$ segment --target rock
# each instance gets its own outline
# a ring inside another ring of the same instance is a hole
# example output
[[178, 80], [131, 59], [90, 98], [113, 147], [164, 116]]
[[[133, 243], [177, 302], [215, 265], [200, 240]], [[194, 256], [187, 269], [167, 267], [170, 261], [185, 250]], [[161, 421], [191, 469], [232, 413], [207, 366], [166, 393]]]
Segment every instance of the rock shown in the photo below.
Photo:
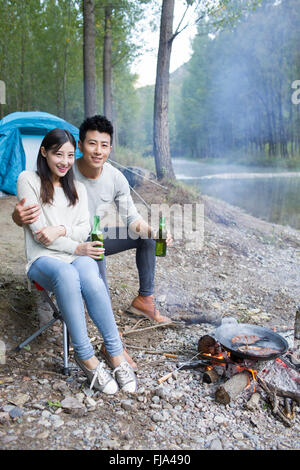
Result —
[[47, 427], [51, 427], [51, 422], [48, 420], [44, 418], [42, 418], [38, 421], [38, 425], [41, 426]]
[[253, 411], [259, 407], [260, 398], [260, 394], [256, 392], [254, 393], [253, 393], [250, 399], [246, 404], [245, 407], [251, 411]]
[[151, 418], [154, 422], [164, 422], [168, 419], [169, 415], [169, 413], [165, 410], [164, 409], [161, 413], [157, 412], [152, 415]]
[[33, 403], [31, 404], [32, 408], [39, 410], [45, 410], [45, 406], [38, 403]]
[[0, 424], [7, 424], [8, 421], [9, 423], [10, 416], [8, 412], [0, 412]]
[[21, 406], [27, 402], [30, 398], [31, 397], [27, 394], [19, 393], [12, 399], [14, 400], [10, 400], [11, 402], [12, 403], [17, 406]]
[[9, 443], [17, 440], [18, 438], [18, 436], [14, 435], [8, 435], [2, 438], [3, 445], [4, 444], [9, 444]]
[[154, 395], [151, 400], [152, 402], [157, 404], [158, 403], [160, 402], [160, 397], [158, 395]]
[[8, 412], [8, 413], [14, 408], [16, 407], [13, 405], [4, 405], [2, 408], [2, 409], [4, 412]]
[[238, 432], [234, 432], [233, 435], [233, 436], [236, 440], [240, 440], [244, 438], [242, 437], [244, 437], [242, 433]]
[[224, 417], [223, 417], [219, 415], [218, 415], [214, 417], [214, 422], [218, 424], [220, 424], [224, 423]]
[[51, 420], [53, 421], [54, 427], [55, 428], [57, 429], [58, 428], [64, 425], [64, 423], [63, 419], [60, 418], [62, 417], [55, 415], [53, 415]]
[[23, 412], [24, 411], [20, 408], [16, 406], [17, 407], [12, 408], [9, 412], [9, 416], [13, 419], [17, 418], [21, 416], [22, 416]]
[[104, 448], [113, 449], [120, 446], [119, 442], [117, 440], [109, 439], [102, 442], [101, 448]]
[[85, 399], [85, 403], [88, 407], [92, 407], [92, 408], [96, 407], [97, 403], [94, 399], [90, 397], [86, 397]]
[[69, 389], [67, 384], [63, 381], [57, 381], [59, 382], [55, 382], [52, 387], [53, 390], [58, 391], [64, 393], [68, 392]]
[[222, 441], [221, 443], [220, 439], [217, 438], [212, 440], [210, 446], [210, 450], [223, 450]]
[[77, 399], [73, 397], [66, 397], [65, 399], [61, 401], [61, 404], [62, 408], [67, 409], [80, 409], [84, 408], [84, 406], [82, 402], [81, 402]]
[[37, 382], [42, 385], [46, 385], [49, 384], [49, 380], [47, 379], [38, 379]]
[[123, 402], [122, 400], [121, 407], [125, 410], [131, 412], [133, 412], [135, 409], [134, 402], [131, 400], [124, 400]]
[[48, 431], [44, 431], [36, 435], [36, 438], [39, 439], [47, 439], [49, 437], [49, 433]]
[[165, 399], [167, 398], [170, 392], [166, 387], [162, 386], [160, 387], [158, 387], [155, 391], [155, 395], [156, 395], [160, 398]]

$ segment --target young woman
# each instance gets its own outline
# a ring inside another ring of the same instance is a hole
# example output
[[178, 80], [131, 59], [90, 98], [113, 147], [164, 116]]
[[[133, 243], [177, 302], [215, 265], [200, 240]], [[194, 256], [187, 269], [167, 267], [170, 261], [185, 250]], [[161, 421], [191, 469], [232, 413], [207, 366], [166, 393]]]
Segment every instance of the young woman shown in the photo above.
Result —
[[[32, 224], [24, 226], [27, 263], [26, 270], [29, 280], [35, 281], [48, 291], [54, 292], [60, 310], [72, 339], [76, 361], [89, 379], [91, 386], [107, 394], [117, 393], [119, 387], [125, 391], [132, 392], [136, 390], [136, 378], [133, 370], [124, 357], [123, 348], [113, 314], [109, 296], [95, 260], [105, 250], [95, 242], [86, 242], [90, 230], [87, 194], [83, 184], [74, 180], [72, 166], [74, 162], [76, 143], [72, 134], [62, 129], [54, 129], [47, 134], [42, 141], [37, 160], [37, 172], [23, 171], [19, 176], [17, 184], [17, 193], [19, 201], [25, 198], [27, 204], [40, 204], [41, 212], [37, 221]], [[83, 299], [89, 314], [102, 336], [113, 370], [112, 377], [102, 364], [96, 357], [88, 337]]]

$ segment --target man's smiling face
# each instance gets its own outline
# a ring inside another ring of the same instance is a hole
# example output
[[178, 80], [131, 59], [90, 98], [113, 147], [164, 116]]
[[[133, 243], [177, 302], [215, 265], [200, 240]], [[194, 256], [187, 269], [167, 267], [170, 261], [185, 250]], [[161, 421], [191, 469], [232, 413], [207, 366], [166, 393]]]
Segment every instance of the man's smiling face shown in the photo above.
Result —
[[102, 133], [95, 130], [89, 130], [86, 134], [85, 138], [83, 142], [79, 141], [78, 143], [79, 149], [82, 153], [84, 162], [90, 169], [100, 170], [100, 174], [102, 172], [102, 168], [104, 164], [107, 160], [109, 156], [110, 152], [112, 148], [111, 143], [111, 138], [109, 134], [104, 132]]

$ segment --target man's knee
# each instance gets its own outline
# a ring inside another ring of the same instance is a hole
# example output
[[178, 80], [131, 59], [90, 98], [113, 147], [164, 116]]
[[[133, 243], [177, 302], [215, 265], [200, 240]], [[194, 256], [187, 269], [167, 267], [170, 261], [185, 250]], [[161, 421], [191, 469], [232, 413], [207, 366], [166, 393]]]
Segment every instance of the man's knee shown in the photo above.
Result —
[[140, 238], [140, 246], [143, 250], [144, 249], [151, 251], [155, 251], [156, 242], [152, 238], [148, 238], [146, 239]]

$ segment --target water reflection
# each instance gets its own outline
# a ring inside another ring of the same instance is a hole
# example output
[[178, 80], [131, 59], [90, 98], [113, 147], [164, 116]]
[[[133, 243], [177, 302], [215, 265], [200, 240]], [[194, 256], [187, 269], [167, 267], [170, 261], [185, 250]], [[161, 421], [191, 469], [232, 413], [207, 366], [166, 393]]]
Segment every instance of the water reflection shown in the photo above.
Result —
[[183, 160], [173, 160], [174, 168], [177, 179], [184, 181], [184, 183], [199, 187], [202, 193], [221, 199], [235, 206], [242, 208], [248, 213], [252, 215], [271, 222], [283, 225], [288, 225], [300, 230], [300, 173], [289, 173], [285, 170], [276, 169], [275, 171], [263, 168], [251, 168], [247, 174], [245, 167], [231, 166], [222, 166], [202, 165], [197, 162], [191, 162]]

